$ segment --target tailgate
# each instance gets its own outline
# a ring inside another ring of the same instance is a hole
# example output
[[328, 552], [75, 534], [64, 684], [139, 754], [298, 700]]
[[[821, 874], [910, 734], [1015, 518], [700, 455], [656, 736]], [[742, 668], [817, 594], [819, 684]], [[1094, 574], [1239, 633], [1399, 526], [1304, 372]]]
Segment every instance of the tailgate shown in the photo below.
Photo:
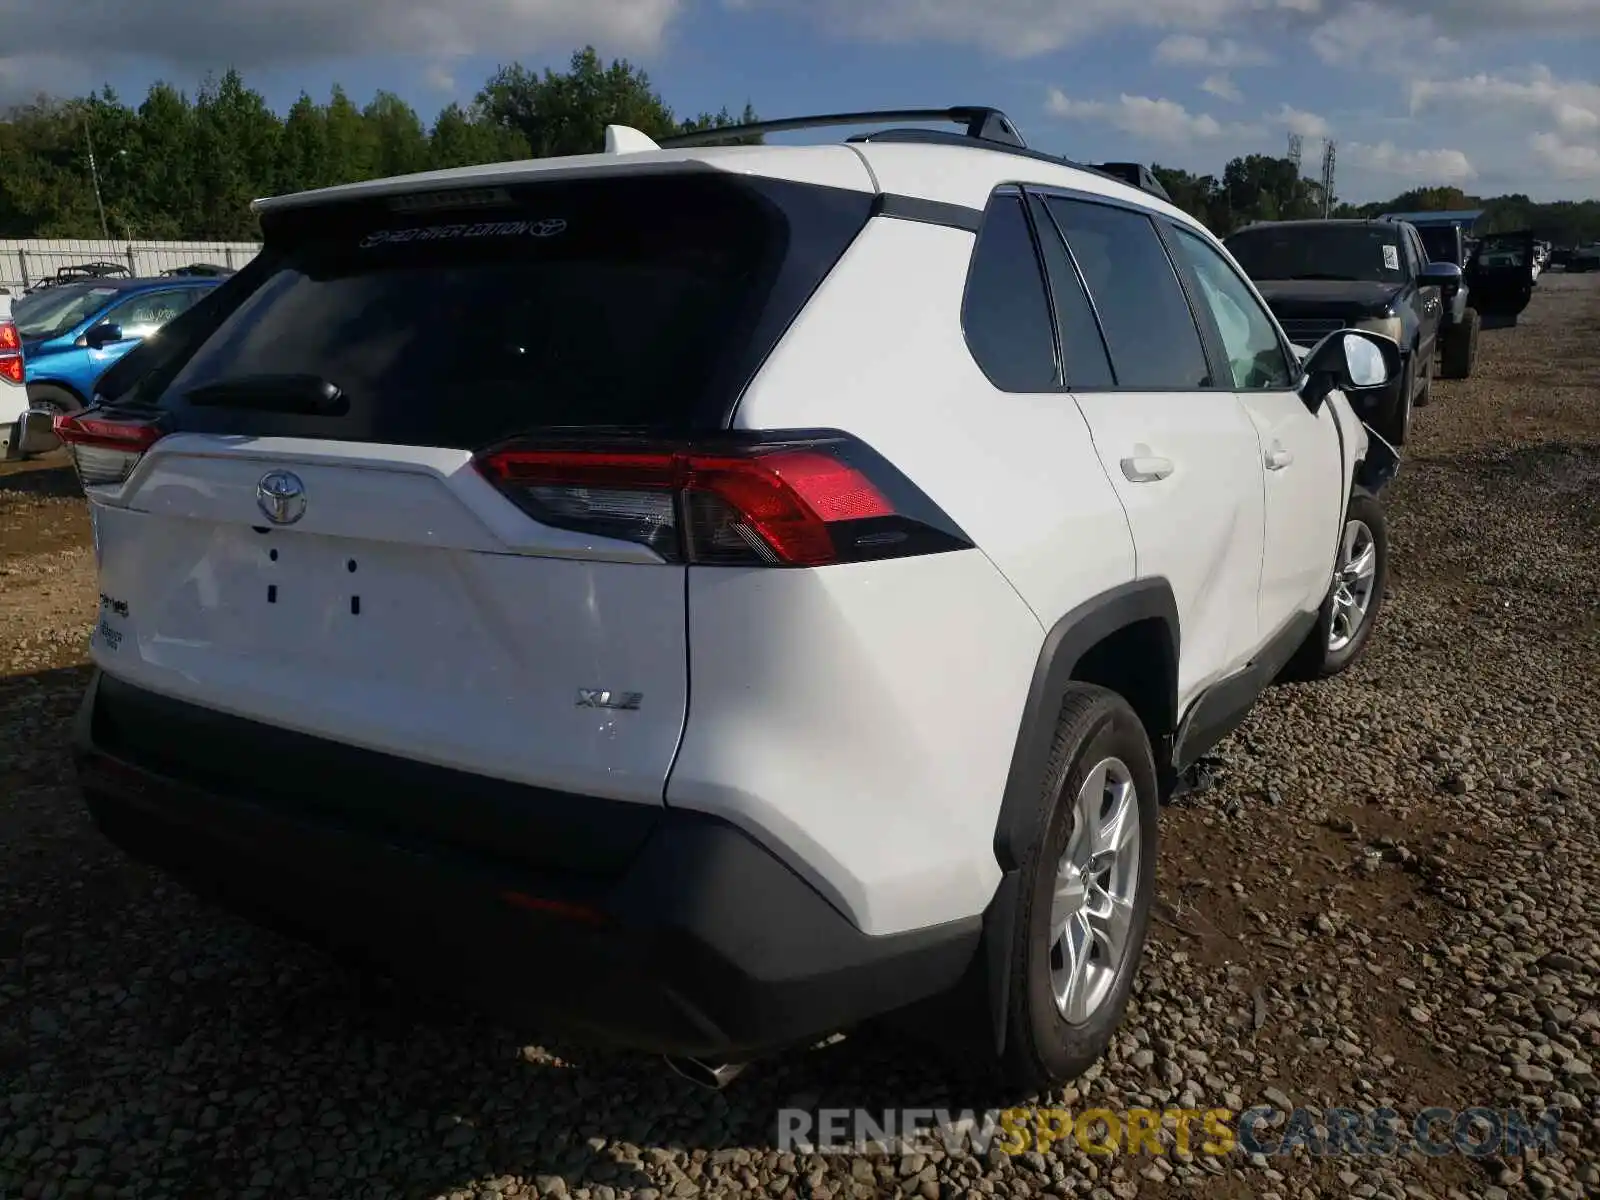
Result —
[[[108, 674], [173, 697], [257, 721], [422, 761], [565, 791], [657, 803], [685, 719], [686, 683], [684, 571], [627, 546], [616, 550], [626, 561], [573, 557], [584, 539], [529, 522], [475, 473], [462, 452], [421, 453], [371, 446], [334, 452], [290, 443], [273, 453], [200, 435], [180, 435], [156, 445], [113, 503], [94, 504], [102, 601], [91, 654]], [[303, 486], [305, 514], [291, 526], [274, 527], [256, 499], [262, 478], [286, 470]], [[635, 709], [598, 708], [581, 703], [594, 690], [635, 694]]]

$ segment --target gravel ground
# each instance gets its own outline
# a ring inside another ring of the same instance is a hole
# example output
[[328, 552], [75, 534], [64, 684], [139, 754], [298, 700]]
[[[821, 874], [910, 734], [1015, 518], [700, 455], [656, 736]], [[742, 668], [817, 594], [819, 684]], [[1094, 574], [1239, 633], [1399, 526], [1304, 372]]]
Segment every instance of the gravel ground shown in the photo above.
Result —
[[1211, 786], [1177, 801], [1166, 814], [1157, 919], [1131, 1014], [1110, 1056], [1052, 1104], [1394, 1108], [1406, 1121], [1427, 1106], [1563, 1109], [1557, 1152], [1488, 1159], [1403, 1153], [1381, 1159], [1090, 1157], [1071, 1145], [1023, 1155], [792, 1156], [777, 1150], [775, 1111], [781, 1107], [960, 1107], [978, 1104], [914, 1046], [881, 1029], [753, 1067], [725, 1094], [698, 1092], [651, 1060], [529, 1044], [468, 1015], [372, 993], [310, 952], [203, 907], [111, 849], [93, 832], [66, 782], [64, 722], [78, 702], [95, 592], [82, 503], [53, 464], [0, 476], [0, 1197], [575, 1197], [590, 1200], [760, 1192], [770, 1196], [1332, 1196], [1573, 1197], [1600, 1194], [1600, 843], [1591, 798], [1600, 779], [1600, 609], [1600, 290], [1594, 277], [1546, 275], [1519, 328], [1487, 332], [1476, 378], [1436, 385], [1393, 493], [1395, 576], [1372, 654], [1335, 683], [1277, 688], [1212, 762]]

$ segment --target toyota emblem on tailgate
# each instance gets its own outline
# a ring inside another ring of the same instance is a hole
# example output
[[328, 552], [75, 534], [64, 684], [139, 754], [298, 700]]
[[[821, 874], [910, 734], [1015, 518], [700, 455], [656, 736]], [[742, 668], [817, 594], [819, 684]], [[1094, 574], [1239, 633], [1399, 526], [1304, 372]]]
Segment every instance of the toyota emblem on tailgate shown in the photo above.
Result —
[[306, 504], [305, 489], [301, 479], [290, 471], [274, 470], [263, 476], [258, 483], [256, 493], [258, 507], [271, 522], [277, 525], [290, 525], [298, 521], [304, 515]]

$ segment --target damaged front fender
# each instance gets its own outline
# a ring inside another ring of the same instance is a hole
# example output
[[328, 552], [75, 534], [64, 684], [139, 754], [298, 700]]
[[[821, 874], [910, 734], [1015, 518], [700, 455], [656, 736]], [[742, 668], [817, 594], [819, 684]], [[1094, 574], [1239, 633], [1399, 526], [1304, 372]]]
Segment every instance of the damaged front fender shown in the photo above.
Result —
[[1363, 422], [1367, 438], [1367, 447], [1363, 457], [1356, 467], [1354, 481], [1356, 485], [1374, 494], [1379, 494], [1391, 483], [1398, 473], [1400, 462], [1400, 453], [1369, 425]]

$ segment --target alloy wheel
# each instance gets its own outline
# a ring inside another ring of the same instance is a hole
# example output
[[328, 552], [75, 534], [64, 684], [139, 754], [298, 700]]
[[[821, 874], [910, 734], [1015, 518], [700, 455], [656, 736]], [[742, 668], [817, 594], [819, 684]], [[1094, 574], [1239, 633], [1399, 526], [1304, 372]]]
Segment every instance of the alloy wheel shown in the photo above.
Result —
[[1058, 865], [1050, 921], [1050, 982], [1058, 1012], [1070, 1024], [1084, 1024], [1108, 999], [1127, 953], [1140, 874], [1141, 842], [1139, 798], [1130, 768], [1120, 759], [1108, 756], [1089, 770], [1073, 804], [1073, 831]]

